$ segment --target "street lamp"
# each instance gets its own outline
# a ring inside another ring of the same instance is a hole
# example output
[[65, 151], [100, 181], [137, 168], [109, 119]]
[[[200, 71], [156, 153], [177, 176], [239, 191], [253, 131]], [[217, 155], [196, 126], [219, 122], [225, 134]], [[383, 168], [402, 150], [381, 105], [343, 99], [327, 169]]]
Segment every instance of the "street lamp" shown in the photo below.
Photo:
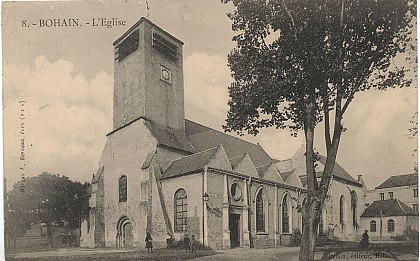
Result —
[[206, 193], [204, 193], [203, 196], [203, 201], [207, 204], [209, 200], [209, 195]]
[[203, 195], [203, 211], [202, 216], [203, 214], [202, 221], [202, 226], [203, 236], [202, 234], [203, 240], [202, 238], [203, 242], [202, 241], [204, 247], [205, 245], [205, 238], [204, 234], [205, 226], [204, 220], [205, 222], [205, 208], [207, 208], [207, 206], [209, 199], [209, 195], [205, 192]]

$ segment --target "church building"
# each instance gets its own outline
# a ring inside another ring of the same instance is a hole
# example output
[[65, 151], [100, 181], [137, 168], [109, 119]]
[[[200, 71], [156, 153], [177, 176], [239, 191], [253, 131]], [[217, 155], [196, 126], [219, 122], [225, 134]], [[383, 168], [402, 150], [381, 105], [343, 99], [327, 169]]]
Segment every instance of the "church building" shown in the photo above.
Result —
[[184, 115], [183, 58], [183, 43], [145, 18], [142, 18], [114, 43], [114, 89], [113, 130], [106, 135], [107, 141], [99, 162], [99, 168], [92, 181], [92, 191], [89, 202], [90, 208], [89, 216], [82, 224], [81, 247], [115, 247], [144, 246], [145, 232], [150, 232], [156, 248], [165, 247], [168, 232], [178, 241], [186, 235], [194, 235], [198, 242], [214, 249], [228, 249], [234, 247], [249, 247], [290, 245], [293, 233], [300, 233], [302, 224], [300, 211], [305, 198], [306, 191], [299, 176], [303, 173], [269, 156], [259, 144], [254, 144], [186, 119]]

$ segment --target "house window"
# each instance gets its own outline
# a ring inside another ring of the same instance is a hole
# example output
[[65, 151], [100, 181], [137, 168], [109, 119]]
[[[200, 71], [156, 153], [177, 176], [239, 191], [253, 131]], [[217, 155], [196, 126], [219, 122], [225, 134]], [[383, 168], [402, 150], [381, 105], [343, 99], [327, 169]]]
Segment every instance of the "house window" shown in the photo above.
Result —
[[384, 193], [379, 193], [380, 195], [380, 200], [383, 201], [384, 199]]
[[289, 208], [288, 195], [285, 195], [282, 202], [282, 232], [285, 233], [290, 233], [289, 216]]
[[264, 208], [263, 193], [262, 188], [258, 193], [256, 197], [256, 231], [259, 232], [265, 232], [265, 221]]
[[416, 198], [418, 198], [418, 189], [416, 188], [417, 189], [413, 189], [415, 199]]
[[393, 192], [388, 192], [389, 196], [389, 199], [393, 199]]
[[387, 221], [388, 228], [388, 232], [394, 232], [395, 230], [395, 223], [393, 219], [391, 219]]
[[370, 232], [376, 232], [376, 221], [375, 220], [371, 220], [370, 223]]
[[339, 215], [340, 223], [344, 223], [344, 197], [343, 194], [340, 198], [340, 202]]
[[127, 200], [127, 177], [124, 175], [120, 177], [119, 182], [119, 202], [126, 202]]
[[418, 205], [417, 204], [413, 204], [413, 206], [412, 204], [413, 210], [418, 211]]
[[175, 207], [174, 212], [174, 219], [175, 231], [177, 232], [181, 232], [186, 231], [187, 221], [187, 194], [185, 190], [184, 189], [180, 189], [176, 191], [174, 198], [175, 203], [174, 206]]

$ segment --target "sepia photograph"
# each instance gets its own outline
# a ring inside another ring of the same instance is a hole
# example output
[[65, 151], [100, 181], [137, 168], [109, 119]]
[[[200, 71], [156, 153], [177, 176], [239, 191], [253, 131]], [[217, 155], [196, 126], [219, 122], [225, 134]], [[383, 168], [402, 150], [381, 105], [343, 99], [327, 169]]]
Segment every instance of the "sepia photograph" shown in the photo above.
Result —
[[94, 0], [86, 1], [3, 1], [1, 8], [3, 144], [3, 259], [36, 261], [45, 260], [263, 260], [294, 261], [333, 260], [419, 260], [417, 1], [413, 0]]

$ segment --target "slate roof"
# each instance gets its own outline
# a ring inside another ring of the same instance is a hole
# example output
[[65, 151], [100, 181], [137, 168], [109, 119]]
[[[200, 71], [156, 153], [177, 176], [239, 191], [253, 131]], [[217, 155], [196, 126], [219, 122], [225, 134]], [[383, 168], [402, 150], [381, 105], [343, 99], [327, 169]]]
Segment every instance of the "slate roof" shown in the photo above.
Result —
[[402, 175], [392, 176], [376, 188], [377, 189], [389, 188], [396, 187], [407, 186], [414, 185], [418, 184], [418, 174], [416, 173], [412, 173], [414, 174], [410, 174]]
[[267, 170], [270, 165], [271, 164], [266, 164], [268, 165], [264, 165], [256, 168], [257, 171], [259, 176], [262, 177], [264, 177], [264, 174], [266, 170]]
[[232, 168], [236, 168], [241, 161], [245, 156], [245, 153], [244, 155], [231, 159], [229, 159], [230, 165], [231, 163]]
[[[356, 180], [346, 171], [337, 163], [335, 163], [333, 174], [334, 176], [353, 182], [358, 183], [357, 180]], [[326, 162], [326, 157], [322, 155], [319, 155], [320, 159], [319, 160], [324, 166]], [[317, 177], [322, 177], [322, 172], [318, 172], [316, 173]]]
[[368, 207], [361, 216], [362, 217], [368, 217], [391, 216], [418, 216], [418, 212], [415, 211], [404, 203], [397, 199], [388, 199], [390, 200], [376, 201], [375, 201], [371, 204]]
[[[335, 163], [333, 174], [333, 176], [346, 180], [359, 185], [362, 186], [362, 185], [349, 174], [337, 163]], [[299, 176], [303, 186], [306, 186], [307, 182], [307, 180], [306, 175]], [[326, 161], [326, 157], [322, 155], [319, 155], [321, 164], [325, 165]], [[318, 171], [320, 172], [316, 172], [316, 177], [321, 179], [323, 172]]]
[[233, 159], [248, 153], [252, 161], [256, 167], [272, 163], [272, 160], [258, 144], [254, 144], [233, 136], [227, 134], [202, 125], [189, 120], [185, 120], [185, 131], [189, 141], [196, 151], [201, 151], [216, 147], [222, 144], [229, 159]]
[[208, 150], [182, 157], [178, 159], [172, 161], [169, 165], [164, 171], [163, 175], [163, 179], [165, 178], [177, 176], [187, 173], [190, 173], [202, 169], [205, 165], [209, 163], [212, 157], [217, 151], [217, 146], [216, 148], [212, 148]]
[[305, 187], [307, 183], [307, 177], [305, 176], [299, 176], [300, 179], [303, 187]]
[[293, 173], [293, 169], [292, 171], [284, 172], [280, 173], [281, 177], [285, 182], [289, 176]]
[[174, 148], [176, 148], [187, 152], [194, 153], [196, 152], [189, 142], [187, 137], [184, 131], [180, 130], [173, 129], [165, 126], [165, 125], [152, 121], [148, 119], [145, 119], [145, 123], [153, 135], [158, 141], [159, 144]]

